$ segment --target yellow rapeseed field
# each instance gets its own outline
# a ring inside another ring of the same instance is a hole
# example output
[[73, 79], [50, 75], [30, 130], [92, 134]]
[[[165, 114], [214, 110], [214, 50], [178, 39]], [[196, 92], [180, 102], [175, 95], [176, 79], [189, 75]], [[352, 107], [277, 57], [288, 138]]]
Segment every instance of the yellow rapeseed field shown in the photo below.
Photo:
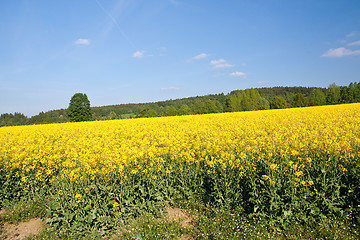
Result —
[[[16, 170], [24, 183], [33, 175], [37, 181], [53, 180], [60, 177], [76, 181], [86, 178], [94, 179], [98, 175], [122, 177], [126, 179], [126, 174], [135, 174], [153, 169], [171, 174], [172, 168], [168, 161], [185, 164], [202, 162], [208, 166], [210, 175], [212, 168], [220, 166], [224, 169], [231, 168], [244, 169], [240, 174], [248, 174], [245, 166], [258, 161], [267, 161], [270, 169], [275, 171], [282, 165], [290, 166], [294, 173], [294, 177], [299, 178], [306, 167], [311, 167], [313, 159], [326, 152], [330, 157], [328, 161], [351, 162], [358, 158], [360, 146], [360, 103], [343, 105], [260, 111], [187, 116], [89, 122], [10, 127], [0, 127], [0, 162], [3, 169]], [[125, 172], [124, 168], [130, 165], [133, 169]]]
[[102, 231], [106, 229], [114, 229], [128, 219], [138, 216], [145, 211], [158, 215], [164, 211], [164, 204], [180, 201], [197, 201], [214, 206], [240, 210], [252, 218], [265, 219], [269, 223], [318, 221], [329, 216], [343, 216], [345, 211], [351, 214], [358, 212], [360, 193], [360, 169], [359, 165], [360, 143], [360, 103], [342, 105], [217, 114], [73, 123], [9, 127], [0, 127], [0, 194], [1, 204], [21, 198], [31, 199], [35, 197], [45, 199], [48, 211], [47, 222], [56, 229], [61, 229], [65, 226], [72, 231]]

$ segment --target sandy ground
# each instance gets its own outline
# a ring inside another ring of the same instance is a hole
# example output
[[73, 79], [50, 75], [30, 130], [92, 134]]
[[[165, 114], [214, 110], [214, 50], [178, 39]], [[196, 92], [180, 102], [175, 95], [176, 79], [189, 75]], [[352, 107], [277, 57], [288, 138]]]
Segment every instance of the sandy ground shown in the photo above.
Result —
[[[185, 228], [191, 228], [193, 227], [192, 223], [193, 219], [189, 213], [186, 210], [178, 208], [170, 208], [166, 207], [167, 214], [165, 218], [166, 218], [167, 221], [180, 221], [182, 226]], [[194, 239], [190, 236], [188, 235], [184, 235], [179, 239], [182, 240], [192, 240]]]
[[193, 219], [187, 211], [179, 208], [169, 208], [167, 207], [165, 208], [168, 214], [166, 216], [166, 220], [171, 221], [180, 221], [183, 227], [186, 228], [190, 228], [192, 227], [191, 223]]
[[[30, 236], [37, 235], [40, 231], [44, 225], [42, 221], [43, 220], [36, 218], [38, 219], [30, 219], [29, 221], [23, 222], [16, 224], [9, 224], [7, 223], [0, 225], [0, 239], [7, 240], [21, 240], [25, 239]], [[0, 217], [4, 215], [5, 211], [4, 210], [0, 210]]]
[[1, 238], [4, 237], [4, 240], [21, 240], [33, 235], [37, 235], [40, 231], [43, 225], [43, 222], [39, 219], [32, 219], [26, 222], [22, 222], [16, 225], [14, 224], [9, 224], [5, 223], [3, 226], [3, 232], [4, 232], [1, 236]]

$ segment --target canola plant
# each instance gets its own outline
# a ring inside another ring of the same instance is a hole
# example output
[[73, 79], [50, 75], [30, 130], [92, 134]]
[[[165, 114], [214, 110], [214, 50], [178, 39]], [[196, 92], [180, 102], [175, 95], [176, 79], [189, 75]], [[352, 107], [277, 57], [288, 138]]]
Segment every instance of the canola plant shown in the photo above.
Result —
[[[159, 208], [153, 208], [162, 202], [171, 202], [177, 199], [197, 199], [213, 205], [242, 209], [251, 216], [262, 216], [279, 221], [307, 219], [330, 214], [341, 214], [350, 208], [352, 212], [358, 203], [349, 199], [359, 198], [360, 103], [340, 105], [245, 112], [153, 118], [8, 127], [0, 127], [0, 178], [4, 187], [1, 194], [3, 201], [23, 196], [46, 195], [54, 202], [50, 207], [50, 216], [61, 224], [65, 222], [99, 222], [98, 227], [113, 219], [123, 219], [143, 211], [157, 212]], [[105, 219], [99, 220], [100, 215]]]

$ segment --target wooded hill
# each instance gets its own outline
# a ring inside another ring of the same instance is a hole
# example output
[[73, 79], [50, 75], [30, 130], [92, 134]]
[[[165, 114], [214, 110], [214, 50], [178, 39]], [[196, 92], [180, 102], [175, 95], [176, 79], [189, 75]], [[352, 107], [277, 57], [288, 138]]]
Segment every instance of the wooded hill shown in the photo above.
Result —
[[[328, 88], [306, 87], [285, 87], [255, 88], [243, 90], [236, 90], [226, 94], [215, 94], [171, 100], [148, 103], [111, 105], [98, 107], [92, 107], [92, 120], [103, 120], [145, 117], [172, 116], [178, 115], [201, 114], [226, 112], [260, 110], [296, 107], [316, 106], [321, 105], [360, 102], [360, 83], [349, 83], [349, 86], [338, 86], [332, 83]], [[39, 114], [29, 118], [21, 113], [6, 113], [0, 115], [0, 126], [6, 126], [36, 124], [68, 122], [67, 108], [45, 112], [40, 112]]]

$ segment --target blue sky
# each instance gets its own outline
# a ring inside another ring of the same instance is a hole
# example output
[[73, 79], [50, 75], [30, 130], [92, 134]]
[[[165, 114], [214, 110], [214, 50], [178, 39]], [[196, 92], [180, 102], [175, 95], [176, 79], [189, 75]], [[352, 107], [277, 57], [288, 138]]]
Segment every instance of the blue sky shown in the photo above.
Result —
[[187, 0], [75, 0], [50, 1], [46, 0], [17, 0], [13, 1], [0, 1], [0, 113], [20, 112], [30, 116], [53, 109], [67, 108], [72, 95], [78, 92], [87, 94], [92, 106], [97, 106], [128, 103], [149, 102], [218, 93], [227, 93], [236, 89], [279, 86], [311, 86], [326, 87], [330, 84], [344, 85], [360, 81], [360, 1], [356, 0], [262, 0], [193, 1]]

